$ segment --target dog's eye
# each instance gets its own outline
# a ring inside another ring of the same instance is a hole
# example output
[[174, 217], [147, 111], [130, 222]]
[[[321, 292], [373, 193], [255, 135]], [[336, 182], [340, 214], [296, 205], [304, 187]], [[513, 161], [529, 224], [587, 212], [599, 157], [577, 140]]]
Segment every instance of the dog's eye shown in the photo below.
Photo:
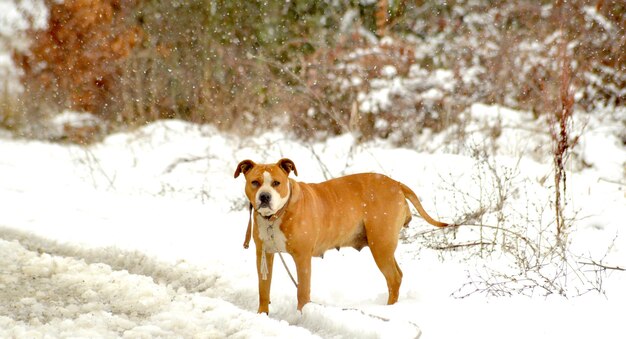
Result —
[[276, 181], [273, 181], [272, 184], [273, 187], [276, 187], [280, 185], [280, 182]]
[[260, 186], [260, 185], [259, 181], [255, 180], [251, 182], [251, 186], [255, 188]]

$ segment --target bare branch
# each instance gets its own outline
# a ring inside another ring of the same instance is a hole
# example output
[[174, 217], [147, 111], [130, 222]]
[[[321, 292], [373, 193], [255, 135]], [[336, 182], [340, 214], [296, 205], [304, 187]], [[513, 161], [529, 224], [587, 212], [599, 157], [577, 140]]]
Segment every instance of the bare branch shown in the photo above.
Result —
[[611, 266], [604, 264], [600, 262], [597, 262], [593, 260], [588, 261], [590, 262], [580, 261], [577, 263], [584, 265], [590, 265], [599, 267], [603, 269], [613, 270], [620, 271], [626, 271], [626, 268], [625, 268], [618, 266]]
[[458, 244], [444, 245], [431, 247], [434, 249], [441, 250], [454, 250], [459, 248], [477, 246], [485, 246], [490, 245], [492, 246], [496, 244], [493, 242], [482, 242], [478, 241], [479, 242], [464, 243]]

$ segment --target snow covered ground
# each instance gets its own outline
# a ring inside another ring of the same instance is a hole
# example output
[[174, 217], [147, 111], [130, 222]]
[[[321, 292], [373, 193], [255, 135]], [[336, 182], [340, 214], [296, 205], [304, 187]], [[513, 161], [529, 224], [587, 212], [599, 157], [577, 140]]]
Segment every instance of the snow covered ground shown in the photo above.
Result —
[[[386, 307], [386, 285], [367, 249], [333, 251], [313, 262], [312, 301], [301, 313], [296, 311], [296, 290], [277, 259], [269, 316], [256, 314], [257, 298], [254, 250], [241, 248], [247, 220], [243, 180], [232, 177], [236, 164], [246, 158], [269, 163], [286, 156], [295, 161], [301, 181], [314, 182], [349, 173], [372, 171], [388, 174], [415, 189], [429, 213], [442, 221], [457, 220], [478, 205], [489, 204], [497, 186], [486, 165], [491, 163], [502, 176], [509, 178], [507, 201], [502, 207], [506, 223], [524, 224], [530, 229], [550, 226], [551, 168], [545, 125], [523, 113], [490, 106], [474, 105], [464, 132], [471, 136], [463, 143], [454, 144], [456, 130], [421, 139], [419, 150], [394, 148], [382, 141], [357, 146], [348, 134], [316, 145], [297, 142], [286, 133], [274, 132], [247, 139], [221, 133], [210, 126], [199, 126], [177, 121], [160, 121], [133, 132], [111, 135], [101, 143], [86, 147], [21, 140], [0, 135], [0, 337], [32, 338], [43, 337], [141, 337], [258, 338], [272, 337], [375, 338], [551, 338], [624, 338], [623, 306], [626, 301], [626, 272], [614, 270], [591, 276], [600, 279], [603, 293], [590, 292], [575, 298], [576, 290], [586, 291], [585, 278], [572, 269], [565, 282], [570, 298], [542, 293], [494, 297], [477, 292], [464, 299], [453, 297], [480, 269], [499, 269], [510, 264], [511, 258], [498, 253], [480, 259], [472, 249], [438, 250], [425, 246], [432, 227], [415, 217], [396, 252], [404, 277], [399, 303]], [[588, 120], [576, 151], [568, 178], [569, 211], [574, 219], [570, 236], [571, 252], [623, 268], [626, 264], [624, 167], [626, 151], [615, 136], [619, 124]], [[484, 161], [474, 155], [478, 146], [493, 151], [493, 156]], [[457, 239], [472, 239], [477, 231], [460, 227]], [[485, 213], [483, 223], [497, 222], [498, 211]], [[492, 141], [488, 130], [497, 123], [502, 133]], [[450, 230], [436, 230], [440, 236], [451, 238]]]

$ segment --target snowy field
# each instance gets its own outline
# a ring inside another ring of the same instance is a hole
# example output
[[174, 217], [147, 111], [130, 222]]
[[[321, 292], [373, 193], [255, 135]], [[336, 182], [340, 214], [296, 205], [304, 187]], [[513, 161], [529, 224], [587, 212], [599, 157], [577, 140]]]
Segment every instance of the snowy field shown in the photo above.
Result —
[[[552, 187], [549, 139], [546, 124], [532, 119], [528, 114], [490, 106], [474, 105], [464, 131], [468, 137], [464, 142], [455, 141], [458, 129], [418, 139], [419, 149], [394, 148], [382, 141], [355, 146], [352, 136], [336, 137], [324, 143], [307, 144], [294, 141], [287, 133], [275, 132], [252, 138], [241, 138], [219, 132], [210, 126], [199, 126], [177, 121], [157, 122], [133, 132], [112, 135], [90, 148], [15, 139], [2, 132], [0, 139], [0, 338], [102, 337], [307, 338], [626, 338], [623, 316], [626, 299], [626, 271], [610, 270], [589, 276], [601, 282], [601, 292], [588, 291], [589, 277], [572, 268], [561, 284], [567, 287], [566, 297], [535, 290], [500, 296], [466, 291], [468, 279], [493, 270], [502, 271], [511, 266], [511, 258], [498, 249], [481, 258], [471, 246], [435, 250], [432, 243], [476, 240], [477, 228], [460, 226], [457, 230], [436, 230], [418, 217], [413, 220], [396, 253], [404, 274], [399, 303], [387, 307], [386, 285], [367, 248], [360, 252], [350, 249], [328, 252], [323, 259], [313, 259], [312, 301], [301, 313], [296, 311], [296, 291], [280, 262], [276, 259], [269, 316], [256, 314], [257, 297], [254, 249], [242, 249], [247, 219], [243, 179], [232, 179], [236, 164], [247, 157], [258, 162], [273, 162], [284, 156], [293, 159], [298, 169], [300, 181], [315, 182], [349, 173], [372, 171], [387, 174], [415, 189], [428, 213], [441, 221], [456, 221], [481, 205], [490, 205], [498, 187], [506, 187], [506, 202], [482, 215], [480, 222], [522, 225], [531, 231], [550, 227]], [[572, 219], [568, 246], [574, 255], [623, 268], [626, 264], [624, 167], [626, 151], [616, 137], [620, 124], [590, 119], [576, 127], [583, 131], [568, 172], [568, 214]], [[500, 135], [493, 140], [488, 132], [494, 124], [502, 124]], [[508, 180], [506, 185], [494, 185], [497, 177], [488, 173], [497, 173]], [[478, 148], [491, 152], [487, 158], [474, 156]]]

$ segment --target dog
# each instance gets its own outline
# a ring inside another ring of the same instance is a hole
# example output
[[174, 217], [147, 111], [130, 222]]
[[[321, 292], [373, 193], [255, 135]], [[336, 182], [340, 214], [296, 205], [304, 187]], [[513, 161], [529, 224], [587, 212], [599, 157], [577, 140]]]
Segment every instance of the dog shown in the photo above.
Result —
[[[299, 311], [310, 301], [311, 257], [321, 257], [326, 250], [350, 247], [360, 250], [368, 245], [376, 264], [386, 279], [388, 290], [387, 304], [397, 303], [403, 273], [394, 256], [401, 227], [407, 227], [412, 218], [407, 199], [412, 203], [422, 217], [429, 223], [438, 227], [445, 227], [450, 225], [436, 220], [426, 213], [416, 195], [409, 187], [382, 174], [370, 173], [354, 174], [318, 183], [301, 183], [289, 177], [290, 173], [299, 174], [292, 160], [284, 158], [273, 164], [257, 164], [250, 160], [240, 161], [234, 173], [235, 179], [242, 173], [246, 178], [245, 192], [254, 215], [253, 239], [255, 243], [259, 298], [259, 313], [269, 313], [270, 291], [274, 253], [290, 253], [295, 263], [297, 276], [297, 307]], [[245, 248], [250, 238], [250, 225], [249, 223]]]

